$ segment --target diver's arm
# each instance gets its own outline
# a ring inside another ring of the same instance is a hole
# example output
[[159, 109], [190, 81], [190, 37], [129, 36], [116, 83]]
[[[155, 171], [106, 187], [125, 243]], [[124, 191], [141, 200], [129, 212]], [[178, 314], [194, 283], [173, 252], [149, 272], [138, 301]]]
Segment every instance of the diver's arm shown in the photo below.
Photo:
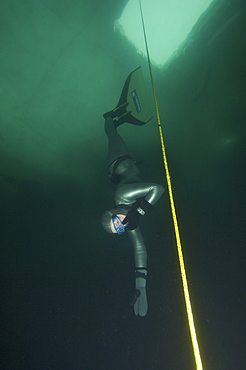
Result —
[[135, 315], [145, 316], [147, 314], [148, 306], [146, 291], [147, 267], [147, 252], [143, 238], [139, 227], [135, 228], [137, 229], [127, 231], [128, 235], [129, 235], [134, 247], [135, 271], [135, 298], [133, 303], [134, 305], [134, 309]]
[[147, 252], [143, 238], [139, 227], [135, 228], [137, 229], [132, 230], [128, 230], [127, 232], [130, 237], [134, 247], [134, 252], [135, 268], [143, 268], [147, 269]]
[[164, 189], [161, 185], [152, 183], [133, 183], [131, 184], [127, 184], [120, 186], [117, 190], [115, 194], [115, 200], [116, 204], [124, 204], [129, 205], [133, 203], [139, 198], [144, 198], [149, 204], [153, 205], [157, 202], [163, 193]]

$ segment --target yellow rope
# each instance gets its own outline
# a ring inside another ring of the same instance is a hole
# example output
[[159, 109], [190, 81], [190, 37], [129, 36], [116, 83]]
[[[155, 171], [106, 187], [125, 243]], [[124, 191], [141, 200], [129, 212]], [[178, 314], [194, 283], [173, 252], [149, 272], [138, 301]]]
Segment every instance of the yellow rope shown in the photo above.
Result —
[[196, 370], [202, 370], [203, 368], [199, 348], [196, 332], [192, 310], [187, 280], [185, 266], [182, 249], [179, 230], [175, 207], [172, 188], [170, 175], [168, 165], [165, 146], [162, 129], [157, 99], [154, 83], [149, 53], [146, 34], [145, 28], [142, 8], [141, 4], [141, 0], [139, 0], [143, 30], [146, 48], [148, 62], [151, 81], [152, 89], [153, 94], [158, 125], [161, 144], [163, 159], [167, 182], [170, 201], [175, 234], [176, 236], [177, 247], [179, 260], [183, 288], [187, 314], [190, 332], [193, 349], [196, 365]]

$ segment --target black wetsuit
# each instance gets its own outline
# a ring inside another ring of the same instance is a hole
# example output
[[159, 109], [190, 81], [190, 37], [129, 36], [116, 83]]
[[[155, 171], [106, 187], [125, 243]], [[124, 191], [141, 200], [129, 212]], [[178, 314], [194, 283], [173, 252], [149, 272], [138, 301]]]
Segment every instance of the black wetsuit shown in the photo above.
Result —
[[[143, 182], [139, 168], [129, 154], [126, 144], [118, 133], [113, 121], [111, 117], [107, 117], [105, 121], [105, 131], [108, 137], [108, 171], [110, 178], [114, 179], [119, 181], [115, 195], [115, 201], [116, 205], [123, 204], [129, 206], [133, 205], [138, 198], [143, 198], [152, 205], [154, 205], [164, 192], [164, 188], [160, 185], [152, 183], [147, 183]], [[139, 226], [134, 230], [128, 230], [128, 233], [134, 245], [135, 261], [135, 268], [147, 268], [147, 253]]]

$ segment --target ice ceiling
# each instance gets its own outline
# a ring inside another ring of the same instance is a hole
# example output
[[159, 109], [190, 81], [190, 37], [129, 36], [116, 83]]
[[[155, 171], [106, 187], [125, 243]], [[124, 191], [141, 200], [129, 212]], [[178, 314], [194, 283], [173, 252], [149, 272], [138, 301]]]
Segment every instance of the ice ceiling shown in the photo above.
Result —
[[[197, 21], [202, 13], [206, 10], [212, 0], [201, 0], [197, 1], [187, 0], [168, 0], [164, 1], [156, 0], [143, 0], [141, 1], [145, 26], [146, 29], [148, 42], [150, 46], [151, 58], [156, 65], [162, 66], [173, 54], [187, 37], [193, 26]], [[115, 23], [115, 27], [121, 31], [127, 38], [131, 42], [146, 56], [146, 50], [144, 42], [139, 0], [129, 0], [120, 18]]]
[[[47, 181], [53, 177], [79, 178], [83, 183], [88, 184], [105, 164], [107, 142], [104, 134], [102, 114], [116, 105], [123, 82], [129, 73], [142, 64], [148, 86], [148, 73], [146, 59], [138, 51], [113, 25], [116, 20], [123, 20], [128, 8], [124, 11], [127, 1], [75, 0], [71, 2], [54, 0], [27, 0], [23, 2], [13, 0], [9, 2], [1, 2], [0, 9], [1, 14], [0, 31], [1, 36], [0, 131], [0, 154], [1, 178], [12, 178], [17, 179], [36, 178], [40, 181]], [[170, 135], [170, 148], [177, 140], [189, 140], [192, 135], [198, 140], [209, 138], [211, 148], [217, 148], [216, 143], [238, 136], [230, 123], [235, 112], [239, 113], [243, 106], [243, 99], [240, 92], [244, 70], [241, 54], [245, 9], [244, 2], [215, 1], [209, 6], [209, 11], [193, 28], [192, 34], [184, 52], [179, 54], [166, 73], [154, 68], [157, 89], [161, 112], [165, 120], [166, 136]], [[163, 2], [151, 2], [151, 9], [146, 9], [147, 3], [143, 0], [143, 8], [149, 40], [150, 53], [154, 59], [154, 49], [163, 52], [163, 61], [168, 48], [165, 42], [179, 30], [185, 37], [191, 26], [186, 27], [180, 21], [184, 14], [191, 13], [187, 5], [195, 2], [189, 0], [181, 10], [184, 1], [174, 2], [166, 9], [159, 7]], [[141, 129], [140, 151], [153, 147], [157, 136], [152, 125]], [[149, 28], [152, 11], [156, 8], [161, 17], [154, 16], [158, 36], [153, 34], [153, 40]], [[132, 127], [127, 129], [129, 143], [135, 150], [135, 134]], [[162, 23], [173, 27], [166, 38], [167, 31], [158, 29]], [[209, 128], [213, 126], [213, 135], [208, 134]], [[226, 127], [221, 134], [221, 121]], [[204, 10], [210, 1], [203, 1]], [[193, 15], [191, 23], [198, 17], [197, 13]], [[182, 141], [177, 148], [182, 149]], [[178, 7], [178, 14], [173, 12]]]

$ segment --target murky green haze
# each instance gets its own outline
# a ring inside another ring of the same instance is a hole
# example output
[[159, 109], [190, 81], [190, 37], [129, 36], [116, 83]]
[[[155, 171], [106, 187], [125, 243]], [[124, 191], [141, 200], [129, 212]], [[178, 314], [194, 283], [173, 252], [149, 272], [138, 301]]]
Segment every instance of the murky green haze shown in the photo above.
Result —
[[[118, 33], [113, 33], [113, 21], [120, 16], [125, 1], [74, 1], [68, 5], [65, 1], [12, 1], [0, 3], [0, 50], [0, 205], [1, 229], [0, 234], [1, 256], [1, 365], [3, 369], [159, 369], [188, 370], [195, 368], [186, 317], [174, 235], [167, 191], [150, 214], [143, 219], [141, 226], [148, 251], [148, 292], [149, 312], [145, 318], [135, 317], [130, 303], [134, 286], [134, 264], [132, 247], [126, 235], [119, 237], [105, 233], [100, 223], [102, 212], [114, 205], [114, 186], [106, 176], [107, 137], [104, 133], [102, 114], [116, 105], [125, 79], [130, 72], [141, 64], [151, 102], [151, 90], [146, 60]], [[244, 347], [245, 317], [244, 309], [245, 293], [245, 148], [245, 7], [243, 1], [224, 1], [221, 11], [212, 16], [207, 27], [193, 29], [200, 36], [164, 70], [153, 69], [183, 248], [200, 346], [205, 370], [243, 369], [246, 362]], [[142, 127], [127, 125], [118, 128], [135, 159], [144, 161], [141, 167], [144, 179], [166, 185], [156, 119]]]

